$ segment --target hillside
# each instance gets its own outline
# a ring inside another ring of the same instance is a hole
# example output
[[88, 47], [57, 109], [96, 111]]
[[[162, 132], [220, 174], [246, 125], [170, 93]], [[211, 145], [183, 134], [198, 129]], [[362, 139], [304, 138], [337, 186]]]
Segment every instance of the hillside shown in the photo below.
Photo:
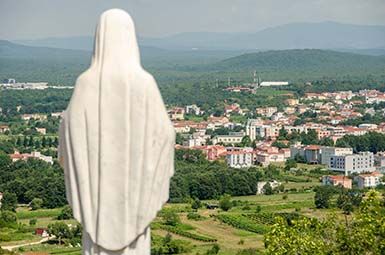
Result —
[[[363, 49], [363, 54], [367, 53], [384, 55], [385, 43], [385, 26], [376, 26], [362, 25], [344, 24], [333, 22], [322, 22], [318, 23], [293, 23], [264, 29], [260, 31], [248, 33], [228, 33], [206, 32], [188, 32], [157, 38], [139, 37], [139, 43], [142, 47], [147, 46], [172, 50], [189, 50], [196, 48], [203, 51], [206, 50], [268, 50], [301, 49], [310, 48], [338, 50], [353, 52], [357, 52]], [[92, 36], [80, 36], [76, 37], [62, 37], [15, 41], [26, 45], [88, 50], [92, 50], [93, 42]]]
[[385, 57], [375, 56], [371, 56], [323, 50], [311, 49], [293, 50], [270, 51], [246, 54], [221, 61], [210, 67], [212, 71], [229, 71], [250, 72], [254, 70], [266, 75], [274, 74], [281, 78], [294, 79], [298, 76], [302, 76], [316, 78], [326, 76], [334, 78], [344, 76], [351, 76], [356, 77], [366, 75], [383, 75], [385, 68]]

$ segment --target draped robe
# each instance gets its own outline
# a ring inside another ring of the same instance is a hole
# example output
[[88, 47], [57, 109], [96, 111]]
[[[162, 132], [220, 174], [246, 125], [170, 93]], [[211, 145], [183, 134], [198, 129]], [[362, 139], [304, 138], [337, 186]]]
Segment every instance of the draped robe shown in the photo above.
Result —
[[96, 33], [92, 61], [89, 69], [78, 77], [74, 91], [67, 109], [63, 113], [59, 134], [59, 159], [64, 169], [67, 199], [73, 210], [74, 217], [83, 225], [83, 253], [88, 254], [150, 254], [150, 244], [149, 225], [168, 198], [169, 192], [169, 181], [174, 171], [174, 148], [175, 134], [154, 78], [141, 67], [139, 53], [133, 21], [127, 13], [121, 10], [113, 9], [102, 14]]

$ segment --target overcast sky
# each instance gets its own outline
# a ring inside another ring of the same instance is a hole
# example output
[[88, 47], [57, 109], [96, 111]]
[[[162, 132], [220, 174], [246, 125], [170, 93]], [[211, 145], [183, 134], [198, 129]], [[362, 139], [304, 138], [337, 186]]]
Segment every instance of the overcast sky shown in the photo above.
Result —
[[111, 8], [123, 8], [133, 16], [139, 35], [157, 37], [183, 32], [200, 32], [204, 31], [217, 32], [254, 32], [267, 27], [280, 25], [295, 22], [311, 22], [332, 21], [355, 24], [385, 25], [385, 0], [0, 0], [0, 39], [27, 39], [62, 36], [93, 35], [99, 15], [105, 10]]

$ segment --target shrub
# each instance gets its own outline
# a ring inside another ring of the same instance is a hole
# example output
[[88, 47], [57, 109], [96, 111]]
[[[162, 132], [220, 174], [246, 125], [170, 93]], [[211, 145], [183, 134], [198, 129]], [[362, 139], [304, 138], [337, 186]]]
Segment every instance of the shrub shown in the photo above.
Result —
[[231, 209], [232, 205], [231, 200], [231, 196], [227, 194], [226, 194], [222, 196], [219, 201], [219, 207], [224, 211], [229, 211], [227, 210]]

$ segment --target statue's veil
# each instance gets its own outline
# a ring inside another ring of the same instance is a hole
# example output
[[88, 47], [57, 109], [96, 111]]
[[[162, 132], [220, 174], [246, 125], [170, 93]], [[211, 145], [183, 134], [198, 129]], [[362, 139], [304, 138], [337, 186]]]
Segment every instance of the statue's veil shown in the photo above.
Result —
[[175, 134], [156, 83], [152, 76], [142, 69], [133, 21], [127, 13], [121, 10], [113, 9], [102, 14], [95, 37], [94, 51], [91, 66], [77, 80], [73, 94], [67, 109], [64, 113], [60, 128], [59, 158], [65, 170], [67, 198], [73, 210], [75, 218], [80, 221], [94, 243], [108, 250], [119, 250], [128, 246], [143, 233], [155, 217], [157, 212], [168, 199], [169, 180], [173, 173], [174, 142]]

